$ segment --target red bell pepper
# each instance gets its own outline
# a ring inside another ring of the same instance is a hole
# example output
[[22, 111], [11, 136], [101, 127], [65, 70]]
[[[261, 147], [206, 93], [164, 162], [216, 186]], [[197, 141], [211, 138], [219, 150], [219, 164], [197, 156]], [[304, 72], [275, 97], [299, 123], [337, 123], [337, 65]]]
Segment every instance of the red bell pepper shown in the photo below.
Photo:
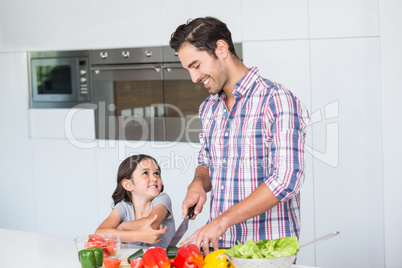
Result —
[[204, 265], [204, 260], [203, 256], [199, 250], [196, 245], [192, 244], [186, 246], [179, 249], [177, 253], [177, 255], [174, 260], [174, 267], [179, 268], [202, 268]]
[[167, 256], [166, 250], [160, 247], [155, 247], [147, 250], [144, 254], [142, 258], [142, 263], [144, 268], [170, 268], [171, 266], [170, 262]]

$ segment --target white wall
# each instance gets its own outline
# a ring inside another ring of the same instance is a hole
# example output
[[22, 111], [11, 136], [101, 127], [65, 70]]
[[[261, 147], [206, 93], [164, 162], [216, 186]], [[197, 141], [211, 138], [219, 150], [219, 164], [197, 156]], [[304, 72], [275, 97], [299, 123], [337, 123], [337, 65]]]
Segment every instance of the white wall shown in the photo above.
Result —
[[[340, 236], [300, 252], [297, 263], [322, 267], [399, 267], [402, 259], [399, 249], [402, 203], [395, 198], [402, 183], [398, 176], [398, 136], [400, 111], [397, 102], [401, 96], [398, 78], [402, 68], [402, 23], [399, 12], [402, 8], [400, 1], [373, 0], [343, 0], [339, 1], [303, 0], [272, 1], [250, 0], [192, 2], [182, 0], [118, 1], [90, 0], [49, 1], [1, 0], [0, 5], [0, 99], [4, 101], [0, 107], [1, 118], [0, 145], [0, 228], [9, 228], [74, 237], [86, 233], [91, 233], [109, 212], [118, 164], [131, 153], [145, 152], [158, 158], [162, 165], [165, 187], [173, 200], [176, 222], [180, 223], [180, 205], [195, 167], [197, 146], [181, 143], [170, 146], [165, 143], [146, 144], [93, 140], [93, 124], [74, 126], [83, 132], [80, 142], [97, 144], [92, 148], [84, 149], [63, 137], [58, 118], [63, 121], [65, 117], [62, 113], [52, 116], [55, 121], [36, 123], [29, 119], [36, 118], [41, 111], [29, 110], [26, 52], [32, 50], [56, 50], [157, 45], [167, 45], [171, 34], [178, 25], [193, 17], [210, 15], [218, 17], [227, 23], [233, 34], [234, 41], [244, 43], [244, 61], [249, 66], [258, 66], [261, 74], [290, 88], [308, 106], [314, 122], [308, 131], [307, 180], [302, 190], [302, 243], [336, 230], [341, 232]], [[206, 222], [206, 208], [199, 221], [191, 222], [189, 233]]]

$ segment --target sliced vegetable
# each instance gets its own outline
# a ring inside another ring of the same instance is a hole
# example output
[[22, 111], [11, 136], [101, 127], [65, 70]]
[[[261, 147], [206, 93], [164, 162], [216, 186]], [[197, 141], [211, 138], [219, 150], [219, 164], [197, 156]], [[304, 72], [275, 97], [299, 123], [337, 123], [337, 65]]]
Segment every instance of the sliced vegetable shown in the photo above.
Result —
[[142, 268], [144, 267], [142, 262], [142, 258], [134, 258], [136, 259], [131, 259], [129, 262], [131, 267], [134, 268]]
[[78, 253], [78, 257], [82, 268], [94, 268], [101, 267], [103, 262], [103, 250], [98, 247], [94, 247], [92, 248], [84, 249], [79, 251]]
[[106, 268], [115, 268], [119, 267], [119, 266], [121, 262], [121, 260], [116, 258], [107, 258], [105, 259], [104, 259], [103, 263], [105, 267]]
[[93, 234], [90, 234], [88, 237], [88, 242], [84, 245], [86, 249], [96, 247], [103, 248], [105, 244], [105, 240], [101, 236]]
[[168, 247], [166, 250], [168, 258], [170, 259], [174, 259], [177, 255], [177, 253], [179, 249], [180, 248], [174, 247]]
[[147, 249], [142, 258], [142, 261], [144, 268], [170, 268], [171, 266], [169, 259], [167, 256], [166, 250], [160, 247], [154, 247], [154, 248]]
[[298, 251], [298, 241], [297, 237], [285, 237], [280, 239], [272, 240], [261, 240], [257, 242], [250, 240], [247, 241], [243, 244], [239, 243], [235, 246], [225, 251], [227, 255], [235, 257], [244, 258], [251, 258], [255, 259], [284, 257], [296, 254]]
[[204, 268], [228, 268], [226, 267], [234, 268], [234, 267], [230, 260], [229, 260], [225, 254], [225, 250], [223, 249], [219, 249], [208, 254], [205, 258], [205, 263], [203, 267]]
[[106, 251], [108, 254], [112, 256], [116, 255], [117, 251], [117, 247], [118, 241], [106, 241], [105, 246]]
[[178, 250], [176, 258], [174, 260], [174, 267], [179, 268], [202, 268], [204, 265], [204, 260], [203, 256], [196, 245], [192, 244], [190, 244], [184, 247], [183, 247]]
[[134, 253], [128, 257], [128, 261], [130, 264], [131, 260], [139, 258], [142, 258], [144, 254], [144, 250], [142, 249], [137, 250], [135, 253]]

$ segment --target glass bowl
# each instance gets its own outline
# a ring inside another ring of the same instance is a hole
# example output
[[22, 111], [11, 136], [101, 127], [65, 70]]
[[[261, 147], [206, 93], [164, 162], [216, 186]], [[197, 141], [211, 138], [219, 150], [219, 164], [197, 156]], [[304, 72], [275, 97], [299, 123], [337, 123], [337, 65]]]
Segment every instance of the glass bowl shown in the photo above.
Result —
[[112, 234], [102, 234], [96, 235], [92, 234], [90, 235], [80, 236], [75, 239], [75, 244], [78, 251], [89, 248], [94, 247], [98, 247], [102, 249], [104, 253], [104, 257], [119, 258], [120, 251], [121, 247], [121, 239], [122, 239], [120, 235]]

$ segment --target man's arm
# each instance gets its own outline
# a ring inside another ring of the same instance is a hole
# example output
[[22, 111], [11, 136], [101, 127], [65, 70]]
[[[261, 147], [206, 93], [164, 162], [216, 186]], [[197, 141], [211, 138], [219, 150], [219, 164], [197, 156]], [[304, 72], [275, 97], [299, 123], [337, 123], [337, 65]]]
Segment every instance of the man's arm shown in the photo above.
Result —
[[245, 199], [231, 207], [207, 225], [199, 229], [192, 235], [178, 245], [180, 247], [195, 241], [198, 247], [203, 247], [204, 252], [209, 253], [209, 245], [211, 242], [213, 249], [218, 250], [218, 240], [221, 235], [223, 235], [230, 226], [240, 223], [263, 213], [275, 206], [280, 202], [273, 194], [269, 188], [265, 184], [261, 184], [254, 192]]

